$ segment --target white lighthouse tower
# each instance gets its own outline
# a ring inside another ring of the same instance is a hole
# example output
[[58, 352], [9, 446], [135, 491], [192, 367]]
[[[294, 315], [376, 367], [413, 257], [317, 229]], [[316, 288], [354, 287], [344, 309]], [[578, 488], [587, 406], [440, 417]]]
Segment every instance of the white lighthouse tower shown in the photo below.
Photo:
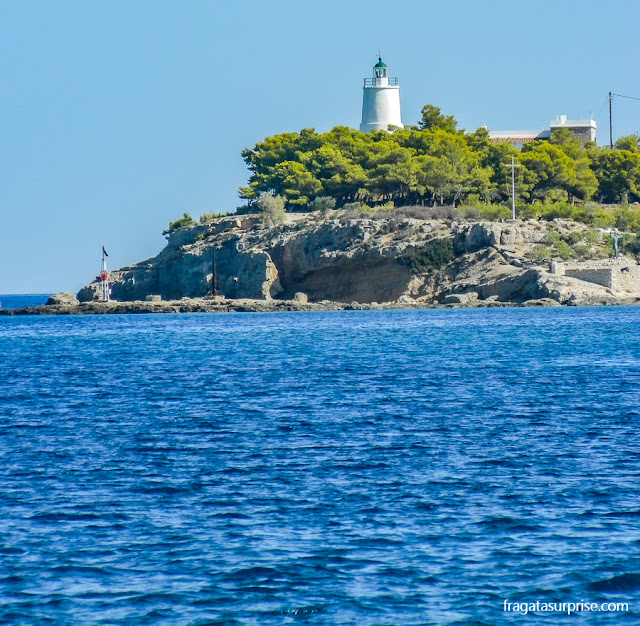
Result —
[[362, 121], [360, 125], [360, 131], [367, 132], [374, 130], [387, 130], [388, 126], [392, 125], [402, 128], [398, 78], [388, 78], [388, 68], [379, 56], [378, 61], [373, 68], [373, 77], [364, 80], [363, 95]]

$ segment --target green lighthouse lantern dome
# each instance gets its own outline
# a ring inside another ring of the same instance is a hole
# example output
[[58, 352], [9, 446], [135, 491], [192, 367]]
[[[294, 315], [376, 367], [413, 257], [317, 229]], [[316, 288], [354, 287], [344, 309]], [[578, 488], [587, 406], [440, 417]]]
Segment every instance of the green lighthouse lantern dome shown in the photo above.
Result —
[[374, 65], [373, 70], [373, 74], [374, 78], [387, 78], [387, 73], [388, 69], [386, 64], [382, 60], [380, 56], [378, 58], [378, 62]]

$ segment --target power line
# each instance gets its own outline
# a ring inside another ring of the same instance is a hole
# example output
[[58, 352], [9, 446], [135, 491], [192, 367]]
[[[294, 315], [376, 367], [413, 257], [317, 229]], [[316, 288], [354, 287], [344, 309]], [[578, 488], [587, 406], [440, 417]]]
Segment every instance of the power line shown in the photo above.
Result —
[[607, 103], [608, 97], [607, 95], [604, 100], [600, 110], [596, 116], [595, 118], [596, 122], [599, 118], [599, 117]]
[[638, 97], [627, 96], [625, 95], [612, 93], [611, 95], [616, 97], [620, 97], [628, 99], [636, 100], [640, 101], [640, 98]]

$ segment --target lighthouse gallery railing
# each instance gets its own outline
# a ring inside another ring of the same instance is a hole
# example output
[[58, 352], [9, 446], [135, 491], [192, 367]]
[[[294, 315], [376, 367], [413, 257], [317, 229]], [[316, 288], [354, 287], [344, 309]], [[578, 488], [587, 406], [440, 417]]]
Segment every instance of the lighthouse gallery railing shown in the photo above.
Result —
[[398, 78], [388, 78], [388, 83], [382, 84], [383, 79], [379, 78], [365, 78], [364, 81], [364, 87], [371, 87], [394, 86], [398, 86]]

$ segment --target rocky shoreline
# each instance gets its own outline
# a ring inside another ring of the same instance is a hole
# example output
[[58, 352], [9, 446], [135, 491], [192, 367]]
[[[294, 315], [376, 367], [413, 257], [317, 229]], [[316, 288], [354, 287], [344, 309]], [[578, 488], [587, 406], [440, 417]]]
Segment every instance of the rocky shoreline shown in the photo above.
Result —
[[[345, 303], [328, 301], [314, 302], [301, 302], [293, 300], [229, 299], [218, 297], [186, 298], [171, 301], [91, 302], [72, 304], [57, 304], [11, 309], [0, 309], [0, 315], [11, 316], [34, 315], [85, 315], [130, 314], [213, 313], [237, 313], [310, 312], [360, 310], [400, 310], [498, 308], [537, 307], [562, 307], [556, 300], [548, 298], [534, 299], [519, 303], [513, 302], [504, 302], [494, 299], [469, 302], [434, 303], [416, 302], [371, 303]], [[597, 302], [591, 304], [604, 306], [621, 305], [640, 305], [638, 298], [628, 298], [623, 300]]]
[[421, 219], [419, 207], [408, 207], [406, 211], [357, 216], [336, 211], [324, 217], [319, 214], [290, 215], [286, 224], [268, 227], [258, 216], [223, 217], [171, 231], [166, 247], [154, 258], [109, 272], [112, 302], [97, 302], [102, 286], [98, 277], [76, 294], [62, 293], [52, 297], [45, 306], [0, 311], [4, 315], [218, 312], [253, 312], [502, 307], [511, 306], [551, 306], [630, 305], [640, 302], [640, 265], [631, 255], [612, 258], [611, 239], [605, 231], [568, 220], [545, 222], [523, 220], [490, 222], [469, 220]]

